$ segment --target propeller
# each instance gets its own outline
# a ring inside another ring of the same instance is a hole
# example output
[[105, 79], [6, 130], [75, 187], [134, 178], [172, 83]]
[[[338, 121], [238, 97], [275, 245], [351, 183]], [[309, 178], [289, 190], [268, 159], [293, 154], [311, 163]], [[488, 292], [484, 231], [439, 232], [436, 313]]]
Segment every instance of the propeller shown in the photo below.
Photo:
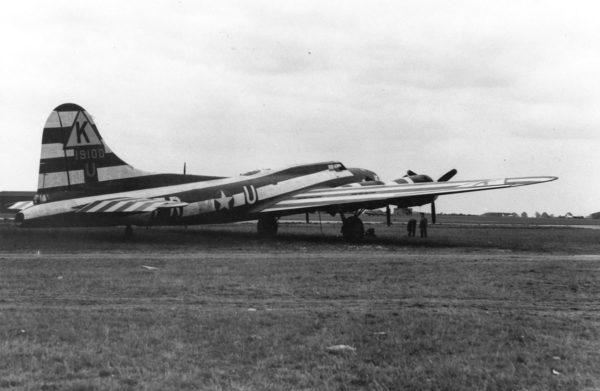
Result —
[[[451, 169], [451, 170], [447, 172], [438, 179], [437, 182], [446, 182], [448, 181], [457, 174], [457, 170], [455, 169]], [[431, 208], [432, 224], [436, 224], [436, 214], [435, 201], [431, 201]]]
[[[457, 169], [451, 169], [451, 170], [442, 175], [436, 182], [447, 182], [457, 174]], [[408, 170], [405, 177], [410, 176], [419, 176], [420, 181], [432, 182], [432, 179], [425, 175], [419, 175], [412, 170]], [[432, 224], [436, 224], [436, 212], [435, 203], [432, 199], [431, 206], [431, 214]], [[414, 179], [417, 181], [417, 178]]]
[[456, 169], [452, 169], [440, 177], [437, 181], [438, 182], [446, 182], [448, 181], [457, 174], [457, 170]]

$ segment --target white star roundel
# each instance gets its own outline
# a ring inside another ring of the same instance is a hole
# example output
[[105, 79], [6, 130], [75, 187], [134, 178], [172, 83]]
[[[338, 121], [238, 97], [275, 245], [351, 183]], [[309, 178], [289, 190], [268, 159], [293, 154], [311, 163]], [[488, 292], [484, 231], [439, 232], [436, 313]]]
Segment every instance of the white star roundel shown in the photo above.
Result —
[[214, 199], [215, 207], [216, 210], [225, 210], [225, 209], [229, 210], [233, 208], [234, 204], [234, 200], [232, 196], [227, 196], [223, 190], [220, 190], [218, 194], [216, 199]]

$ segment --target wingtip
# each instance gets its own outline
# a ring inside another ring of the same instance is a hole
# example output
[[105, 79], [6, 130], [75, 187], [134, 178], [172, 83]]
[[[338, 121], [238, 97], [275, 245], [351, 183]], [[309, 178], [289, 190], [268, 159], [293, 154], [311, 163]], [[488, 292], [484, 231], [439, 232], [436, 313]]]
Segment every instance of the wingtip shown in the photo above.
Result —
[[553, 181], [559, 178], [555, 176], [537, 176], [535, 177], [530, 177], [508, 178], [506, 179], [507, 184], [516, 185], [526, 185], [542, 183]]

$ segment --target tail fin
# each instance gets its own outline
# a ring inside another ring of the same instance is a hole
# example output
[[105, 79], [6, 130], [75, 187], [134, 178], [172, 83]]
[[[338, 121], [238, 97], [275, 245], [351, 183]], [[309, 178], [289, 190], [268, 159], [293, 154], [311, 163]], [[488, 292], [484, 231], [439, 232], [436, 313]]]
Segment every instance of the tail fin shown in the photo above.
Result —
[[102, 138], [91, 116], [80, 106], [70, 103], [66, 103], [55, 108], [47, 119], [43, 132], [38, 185], [38, 194], [42, 195], [50, 193], [87, 188], [101, 182], [148, 175], [148, 173], [136, 169], [126, 163], [110, 150]]

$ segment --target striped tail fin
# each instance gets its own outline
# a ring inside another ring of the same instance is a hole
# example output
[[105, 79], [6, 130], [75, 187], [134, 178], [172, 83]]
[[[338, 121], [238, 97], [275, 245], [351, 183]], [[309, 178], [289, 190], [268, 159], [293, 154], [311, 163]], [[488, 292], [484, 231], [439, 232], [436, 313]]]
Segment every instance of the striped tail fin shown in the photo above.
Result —
[[129, 165], [112, 152], [103, 140], [91, 116], [81, 107], [75, 104], [67, 103], [55, 108], [46, 121], [43, 132], [38, 185], [38, 195], [43, 198], [55, 194], [78, 190], [83, 192], [90, 188], [98, 188], [102, 182], [144, 176], [150, 174], [136, 169]]

